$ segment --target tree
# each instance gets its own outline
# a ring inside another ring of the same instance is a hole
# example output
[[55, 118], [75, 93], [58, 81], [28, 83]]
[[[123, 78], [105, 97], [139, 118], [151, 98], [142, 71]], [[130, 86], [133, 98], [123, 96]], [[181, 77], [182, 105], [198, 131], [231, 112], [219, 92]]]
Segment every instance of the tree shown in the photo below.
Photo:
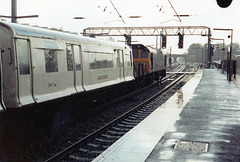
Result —
[[[223, 45], [222, 43], [218, 43], [220, 44], [216, 44], [214, 48], [214, 54], [213, 59], [214, 61], [218, 60], [227, 59], [227, 53], [229, 46], [230, 48], [230, 43], [229, 45], [225, 45], [225, 49], [223, 50], [222, 51]], [[238, 43], [233, 43], [232, 46], [232, 59], [234, 60], [236, 55], [240, 55], [240, 48]]]
[[[233, 43], [232, 46], [232, 59], [236, 59], [235, 58], [236, 55], [240, 55], [240, 50], [239, 43]], [[229, 44], [226, 49], [227, 52], [227, 48], [231, 46]]]
[[194, 43], [190, 45], [188, 49], [188, 61], [194, 63], [200, 63], [202, 62], [203, 46], [199, 43]]
[[223, 43], [218, 43], [220, 44], [215, 44], [214, 47], [214, 54], [212, 58], [212, 61], [217, 61], [222, 60], [227, 58], [227, 48], [226, 44], [223, 48]]

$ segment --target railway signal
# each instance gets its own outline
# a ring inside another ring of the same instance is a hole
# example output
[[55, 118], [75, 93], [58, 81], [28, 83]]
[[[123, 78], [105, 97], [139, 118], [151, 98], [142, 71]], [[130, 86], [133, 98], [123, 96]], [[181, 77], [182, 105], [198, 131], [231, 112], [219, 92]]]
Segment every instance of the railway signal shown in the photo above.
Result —
[[166, 47], [167, 39], [166, 35], [161, 35], [162, 39], [162, 48], [165, 49]]
[[183, 34], [179, 33], [178, 32], [179, 38], [178, 48], [183, 48]]

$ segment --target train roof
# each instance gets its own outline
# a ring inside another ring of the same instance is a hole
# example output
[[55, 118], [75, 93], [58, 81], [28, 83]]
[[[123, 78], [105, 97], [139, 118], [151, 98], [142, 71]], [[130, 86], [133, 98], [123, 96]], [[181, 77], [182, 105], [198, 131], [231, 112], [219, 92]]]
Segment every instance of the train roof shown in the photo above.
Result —
[[15, 23], [4, 22], [0, 22], [0, 25], [2, 25], [12, 29], [17, 35], [24, 36], [36, 37], [40, 38], [57, 39], [65, 39], [69, 37], [72, 39], [75, 37], [77, 37], [77, 35], [64, 33], [59, 31], [55, 31], [47, 29], [36, 27], [29, 26], [27, 25], [23, 25]]
[[133, 49], [138, 49], [147, 51], [152, 52], [156, 52], [161, 50], [159, 49], [157, 49], [150, 46], [146, 46], [142, 44], [131, 44], [132, 48]]
[[64, 33], [66, 32], [52, 30], [38, 27], [34, 27], [26, 25], [16, 24], [18, 23], [12, 23], [1, 21], [0, 22], [0, 26], [3, 26], [7, 28], [12, 29], [13, 32], [18, 35], [21, 36], [33, 37], [51, 39], [58, 39], [76, 41], [81, 41], [94, 42], [103, 44], [105, 43], [110, 44], [114, 46], [123, 46], [118, 43], [114, 42], [106, 41], [94, 38], [84, 37], [79, 35], [68, 33]]

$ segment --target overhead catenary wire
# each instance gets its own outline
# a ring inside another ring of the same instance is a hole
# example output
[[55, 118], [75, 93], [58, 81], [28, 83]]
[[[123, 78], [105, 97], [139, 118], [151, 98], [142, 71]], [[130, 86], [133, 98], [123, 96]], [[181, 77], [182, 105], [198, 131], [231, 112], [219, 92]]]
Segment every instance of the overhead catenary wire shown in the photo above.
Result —
[[179, 15], [178, 14], [170, 1], [171, 0], [168, 0], [168, 1], [171, 6], [171, 7], [174, 11], [180, 22], [182, 22]]
[[111, 1], [113, 0], [110, 0], [111, 3], [114, 8], [118, 14], [120, 18], [121, 18], [124, 23], [125, 25], [126, 23], [119, 12], [118, 11], [113, 2]]

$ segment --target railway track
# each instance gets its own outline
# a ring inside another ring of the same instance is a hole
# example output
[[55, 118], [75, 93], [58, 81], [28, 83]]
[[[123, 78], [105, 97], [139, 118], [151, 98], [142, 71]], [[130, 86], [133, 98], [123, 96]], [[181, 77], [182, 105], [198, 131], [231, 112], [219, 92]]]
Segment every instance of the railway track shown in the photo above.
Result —
[[[162, 90], [157, 93], [141, 103], [131, 109], [123, 114], [87, 136], [74, 143], [70, 146], [63, 150], [46, 160], [47, 161], [61, 161], [59, 160], [68, 161], [72, 161], [76, 160], [81, 161], [91, 161], [115, 142], [131, 129], [139, 123], [155, 110], [159, 105], [160, 96], [165, 92], [175, 85], [186, 76], [186, 72], [182, 74], [172, 74], [165, 78], [161, 82], [161, 87], [163, 84], [167, 84]], [[181, 71], [185, 68], [178, 68], [177, 72]]]

